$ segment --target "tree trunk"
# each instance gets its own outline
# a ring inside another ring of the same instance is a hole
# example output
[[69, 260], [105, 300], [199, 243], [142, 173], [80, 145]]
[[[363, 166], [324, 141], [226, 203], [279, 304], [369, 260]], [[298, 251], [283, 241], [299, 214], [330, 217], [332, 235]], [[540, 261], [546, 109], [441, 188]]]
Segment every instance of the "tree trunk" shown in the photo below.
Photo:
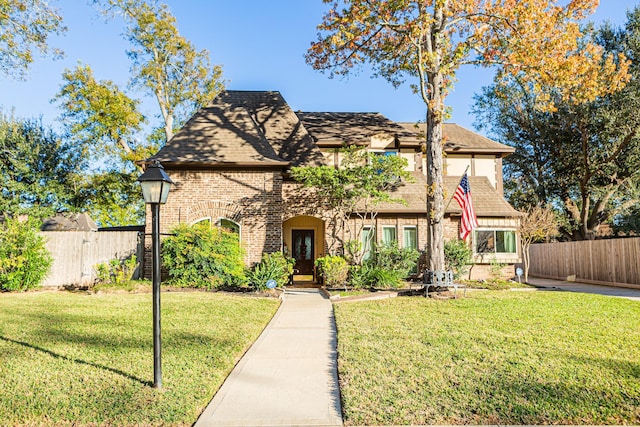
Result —
[[443, 127], [442, 120], [444, 112], [444, 106], [441, 92], [443, 85], [443, 79], [441, 73], [435, 73], [427, 77], [432, 87], [428, 92], [429, 100], [426, 119], [427, 123], [426, 147], [427, 161], [426, 169], [427, 175], [427, 212], [429, 228], [427, 236], [427, 249], [428, 265], [430, 270], [444, 270], [444, 209], [443, 168]]

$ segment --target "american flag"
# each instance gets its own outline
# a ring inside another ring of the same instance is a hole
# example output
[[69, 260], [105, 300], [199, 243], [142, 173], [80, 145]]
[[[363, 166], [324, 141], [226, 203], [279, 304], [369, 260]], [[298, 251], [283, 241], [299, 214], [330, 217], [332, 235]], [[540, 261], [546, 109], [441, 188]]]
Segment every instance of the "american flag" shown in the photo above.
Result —
[[453, 196], [460, 206], [462, 210], [460, 233], [460, 237], [464, 240], [472, 230], [478, 226], [478, 222], [473, 206], [468, 178], [465, 172]]

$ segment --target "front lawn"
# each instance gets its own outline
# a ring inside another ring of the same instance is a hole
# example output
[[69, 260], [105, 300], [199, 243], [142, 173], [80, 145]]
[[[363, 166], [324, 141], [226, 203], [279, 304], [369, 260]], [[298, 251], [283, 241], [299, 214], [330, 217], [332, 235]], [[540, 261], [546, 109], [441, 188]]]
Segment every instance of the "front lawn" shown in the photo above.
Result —
[[89, 294], [60, 292], [34, 292], [21, 294], [0, 294], [0, 419], [0, 425], [111, 426], [191, 426], [213, 396], [237, 361], [265, 327], [277, 309], [278, 301], [273, 299], [200, 292], [162, 293], [162, 345], [163, 390], [152, 389], [153, 372], [152, 294]]
[[339, 372], [345, 425], [471, 424], [640, 424], [640, 302], [586, 294], [555, 292], [506, 292], [486, 291], [455, 300], [439, 301], [422, 298], [399, 298], [376, 301], [334, 305], [338, 330]]

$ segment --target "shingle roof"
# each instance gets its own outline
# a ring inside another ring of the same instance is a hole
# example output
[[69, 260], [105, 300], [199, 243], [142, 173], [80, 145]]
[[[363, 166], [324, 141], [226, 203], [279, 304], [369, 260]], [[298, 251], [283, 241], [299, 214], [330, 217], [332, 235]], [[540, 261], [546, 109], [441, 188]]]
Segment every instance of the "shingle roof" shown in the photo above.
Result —
[[[490, 183], [487, 177], [481, 176], [468, 176], [474, 210], [478, 217], [514, 217], [521, 216], [494, 188]], [[445, 191], [445, 207], [448, 203], [446, 213], [456, 215], [460, 215], [462, 211], [457, 202], [451, 200], [456, 189], [460, 181], [461, 177], [449, 176], [445, 176], [443, 180]]]
[[156, 154], [148, 160], [158, 160], [165, 166], [197, 167], [228, 166], [283, 167], [291, 165], [303, 165], [322, 164], [322, 154], [296, 116], [278, 91], [224, 91], [210, 105], [199, 110], [171, 140]]
[[344, 144], [369, 145], [372, 136], [383, 133], [394, 136], [400, 140], [405, 139], [415, 140], [416, 135], [408, 130], [378, 113], [327, 112], [296, 112], [299, 118], [319, 146], [340, 146]]
[[[472, 199], [477, 217], [512, 217], [520, 215], [491, 185], [487, 177], [469, 177]], [[403, 183], [392, 193], [393, 197], [405, 200], [406, 204], [394, 203], [383, 203], [378, 206], [378, 213], [426, 213], [426, 192], [427, 180], [425, 175], [420, 172], [411, 172], [416, 182], [410, 183]], [[451, 200], [461, 177], [445, 176], [444, 180], [446, 214], [457, 216], [461, 214], [461, 210], [457, 202]]]
[[[482, 153], [501, 154], [505, 156], [514, 152], [514, 148], [494, 141], [472, 131], [453, 123], [443, 123], [443, 132], [445, 141], [444, 148], [446, 153]], [[398, 124], [405, 128], [407, 131], [412, 132], [420, 143], [424, 140], [426, 129], [425, 123], [414, 123], [402, 122]]]

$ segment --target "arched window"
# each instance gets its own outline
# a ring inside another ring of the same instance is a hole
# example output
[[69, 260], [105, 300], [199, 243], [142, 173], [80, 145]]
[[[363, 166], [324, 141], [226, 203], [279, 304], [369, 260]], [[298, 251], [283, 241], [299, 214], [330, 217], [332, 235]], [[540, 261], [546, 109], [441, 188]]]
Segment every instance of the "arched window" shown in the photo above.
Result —
[[191, 225], [200, 224], [202, 225], [207, 224], [211, 225], [211, 217], [202, 217], [204, 218], [200, 218], [192, 222]]
[[238, 238], [240, 238], [240, 224], [239, 224], [232, 220], [225, 218], [221, 217], [216, 221], [216, 225], [220, 227], [224, 228], [238, 235]]

